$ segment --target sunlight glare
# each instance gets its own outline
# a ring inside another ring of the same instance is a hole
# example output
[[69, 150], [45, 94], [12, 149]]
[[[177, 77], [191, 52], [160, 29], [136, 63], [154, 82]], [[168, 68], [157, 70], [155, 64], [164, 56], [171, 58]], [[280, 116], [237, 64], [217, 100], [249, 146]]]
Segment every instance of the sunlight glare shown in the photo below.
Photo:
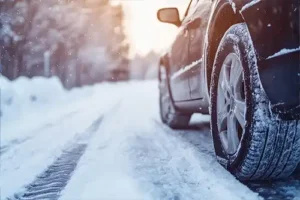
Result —
[[178, 28], [173, 25], [169, 24], [165, 24], [158, 21], [156, 17], [157, 10], [164, 7], [177, 7], [180, 11], [180, 15], [182, 16], [189, 3], [189, 0], [126, 0], [128, 1], [122, 0], [124, 1], [119, 1], [124, 5], [125, 15], [125, 23], [126, 31], [128, 35], [131, 46], [131, 50], [130, 54], [145, 54], [152, 50], [158, 52], [159, 52], [165, 49], [170, 45], [176, 34]]

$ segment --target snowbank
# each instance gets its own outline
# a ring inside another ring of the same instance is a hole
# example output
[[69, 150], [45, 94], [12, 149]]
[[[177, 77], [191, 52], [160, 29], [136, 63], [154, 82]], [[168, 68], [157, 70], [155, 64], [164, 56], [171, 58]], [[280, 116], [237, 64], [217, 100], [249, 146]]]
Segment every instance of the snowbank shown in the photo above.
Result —
[[[6, 78], [0, 75], [0, 122], [1, 144], [3, 145], [11, 140], [25, 130], [32, 130], [39, 125], [45, 125], [51, 121], [58, 120], [58, 116], [62, 116], [72, 112], [77, 112], [77, 110], [86, 106], [85, 100], [86, 100], [95, 95], [95, 90], [103, 91], [100, 95], [113, 93], [111, 90], [113, 83], [107, 83], [91, 86], [86, 86], [82, 88], [77, 88], [69, 91], [64, 89], [58, 78], [54, 77], [51, 78], [37, 77], [30, 79], [23, 77], [18, 78], [14, 81], [10, 81]], [[99, 102], [95, 102], [95, 105], [88, 105], [96, 107]]]
[[40, 77], [30, 79], [23, 77], [21, 77], [12, 82], [0, 75], [1, 102], [0, 100], [1, 112], [1, 119], [2, 125], [6, 122], [13, 120], [20, 119], [29, 115], [34, 114], [37, 110], [52, 106], [56, 104], [64, 99], [66, 93], [63, 88], [58, 78], [50, 78], [48, 79]]

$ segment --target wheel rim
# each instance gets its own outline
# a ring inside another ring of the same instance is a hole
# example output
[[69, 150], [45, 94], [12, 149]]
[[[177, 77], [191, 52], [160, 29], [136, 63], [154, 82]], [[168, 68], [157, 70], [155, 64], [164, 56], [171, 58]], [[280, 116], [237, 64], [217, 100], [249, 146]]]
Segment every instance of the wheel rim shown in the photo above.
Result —
[[219, 77], [218, 85], [217, 102], [217, 118], [218, 128], [222, 144], [225, 150], [229, 154], [235, 154], [239, 148], [241, 137], [244, 131], [246, 122], [245, 115], [246, 111], [246, 107], [243, 70], [241, 62], [239, 58], [235, 53], [230, 53], [226, 58], [222, 66], [221, 71]]

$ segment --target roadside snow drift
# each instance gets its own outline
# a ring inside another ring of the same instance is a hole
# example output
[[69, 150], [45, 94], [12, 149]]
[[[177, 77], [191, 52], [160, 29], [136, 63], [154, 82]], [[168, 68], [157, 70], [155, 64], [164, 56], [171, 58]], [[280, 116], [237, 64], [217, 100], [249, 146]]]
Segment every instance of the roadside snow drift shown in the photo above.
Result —
[[[0, 96], [1, 130], [1, 147], [6, 146], [9, 142], [13, 141], [21, 136], [23, 137], [26, 130], [32, 131], [36, 131], [35, 128], [42, 125], [46, 126], [48, 124], [61, 119], [63, 116], [73, 112], [77, 112], [79, 108], [87, 107], [86, 100], [91, 99], [96, 95], [103, 95], [103, 102], [107, 97], [111, 101], [115, 98], [113, 91], [111, 90], [113, 83], [104, 83], [100, 85], [92, 86], [87, 86], [83, 88], [76, 88], [69, 91], [64, 89], [58, 78], [54, 77], [50, 78], [37, 77], [32, 79], [21, 77], [14, 81], [10, 81], [6, 78], [0, 75]], [[89, 108], [103, 106], [100, 102], [94, 101], [89, 101]], [[96, 93], [94, 92], [101, 89], [102, 93]]]

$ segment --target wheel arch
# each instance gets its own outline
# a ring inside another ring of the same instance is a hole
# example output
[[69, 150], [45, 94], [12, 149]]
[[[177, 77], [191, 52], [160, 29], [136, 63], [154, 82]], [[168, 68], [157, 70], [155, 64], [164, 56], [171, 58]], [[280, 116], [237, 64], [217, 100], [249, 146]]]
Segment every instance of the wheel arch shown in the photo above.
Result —
[[[209, 23], [206, 34], [205, 43], [204, 58], [204, 62], [206, 78], [207, 86], [206, 84], [207, 94], [210, 95], [210, 87], [212, 70], [214, 61], [219, 44], [223, 36], [230, 27], [235, 24], [239, 23], [244, 22], [241, 14], [235, 10], [235, 7], [227, 0], [220, 0], [215, 3], [212, 14], [210, 18]], [[227, 20], [221, 20], [225, 18]]]

